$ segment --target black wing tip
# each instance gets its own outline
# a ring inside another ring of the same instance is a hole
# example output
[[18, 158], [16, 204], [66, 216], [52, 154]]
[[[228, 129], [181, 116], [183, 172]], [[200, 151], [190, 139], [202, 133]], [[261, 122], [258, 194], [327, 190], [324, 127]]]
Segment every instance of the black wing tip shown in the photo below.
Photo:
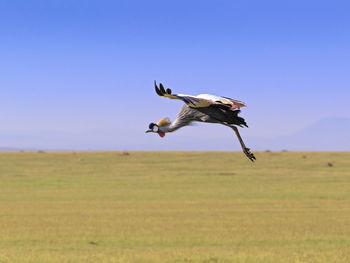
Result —
[[[164, 93], [159, 89], [157, 85], [156, 81], [155, 79], [154, 84], [156, 93], [160, 96], [164, 96]], [[161, 83], [160, 85], [162, 85]]]
[[166, 94], [171, 95], [172, 92], [171, 89], [167, 88], [166, 91], [162, 83], [159, 83], [159, 88], [156, 82], [156, 81], [155, 79], [154, 84], [156, 93], [160, 96], [164, 96]]
[[159, 87], [161, 92], [164, 94], [166, 93], [166, 92], [162, 83], [159, 83]]

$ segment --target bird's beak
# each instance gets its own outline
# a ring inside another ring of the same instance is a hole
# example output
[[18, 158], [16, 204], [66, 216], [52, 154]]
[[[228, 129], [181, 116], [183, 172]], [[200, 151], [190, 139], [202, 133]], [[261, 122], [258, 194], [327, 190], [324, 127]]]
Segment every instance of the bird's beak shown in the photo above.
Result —
[[144, 133], [148, 133], [153, 131], [150, 129], [148, 130]]

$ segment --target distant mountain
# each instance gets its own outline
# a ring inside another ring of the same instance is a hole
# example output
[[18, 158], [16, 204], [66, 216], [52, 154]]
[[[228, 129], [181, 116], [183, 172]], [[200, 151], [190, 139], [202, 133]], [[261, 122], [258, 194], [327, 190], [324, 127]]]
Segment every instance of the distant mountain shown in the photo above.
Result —
[[[235, 150], [240, 150], [240, 146], [232, 131], [223, 126], [208, 125], [204, 127], [189, 127], [180, 130], [163, 138], [156, 135], [145, 134], [144, 129], [122, 130], [107, 130], [76, 133], [64, 132], [0, 132], [0, 151], [39, 150], [226, 150], [230, 151]], [[350, 151], [350, 118], [325, 118], [293, 134], [285, 136], [263, 137], [249, 137], [242, 134], [246, 145], [254, 151], [263, 150], [269, 150], [316, 151]]]
[[279, 136], [271, 138], [249, 138], [249, 144], [254, 146], [255, 149], [264, 150], [280, 150], [284, 149], [288, 150], [307, 151], [350, 151], [350, 118], [325, 118], [302, 130], [287, 136]]

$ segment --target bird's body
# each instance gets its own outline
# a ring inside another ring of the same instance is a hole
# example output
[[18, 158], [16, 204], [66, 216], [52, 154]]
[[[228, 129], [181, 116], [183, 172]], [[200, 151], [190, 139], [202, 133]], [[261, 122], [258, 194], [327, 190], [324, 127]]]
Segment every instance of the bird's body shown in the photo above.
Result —
[[195, 96], [180, 94], [172, 94], [170, 89], [165, 90], [161, 82], [159, 89], [155, 82], [155, 89], [158, 95], [164, 97], [181, 100], [186, 103], [181, 109], [175, 121], [171, 123], [169, 119], [165, 118], [161, 120], [156, 124], [152, 122], [149, 126], [150, 130], [145, 132], [156, 132], [162, 137], [164, 137], [166, 133], [175, 131], [182, 127], [189, 125], [193, 122], [197, 121], [198, 122], [215, 123], [222, 124], [231, 128], [234, 130], [241, 144], [243, 151], [251, 161], [255, 161], [255, 156], [251, 153], [249, 148], [245, 147], [244, 143], [235, 125], [242, 127], [248, 127], [244, 119], [238, 116], [240, 112], [239, 108], [247, 105], [240, 101], [234, 100], [226, 97], [222, 97], [208, 94], [202, 94]]
[[184, 126], [186, 126], [196, 121], [198, 122], [215, 123], [220, 123], [242, 125], [246, 125], [244, 119], [237, 116], [239, 110], [234, 111], [230, 111], [223, 109], [213, 107], [193, 108], [185, 104], [182, 107], [177, 117], [174, 122], [169, 125], [163, 126], [159, 126], [159, 130], [165, 132], [172, 132]]

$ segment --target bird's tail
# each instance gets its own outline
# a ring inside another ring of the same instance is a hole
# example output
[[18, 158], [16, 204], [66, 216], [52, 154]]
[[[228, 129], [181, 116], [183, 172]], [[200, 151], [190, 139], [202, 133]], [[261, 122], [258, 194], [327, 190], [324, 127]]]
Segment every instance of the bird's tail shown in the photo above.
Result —
[[242, 125], [246, 127], [248, 127], [247, 123], [245, 122], [244, 118], [238, 116], [238, 115], [240, 112], [240, 110], [233, 110], [235, 111], [230, 111], [226, 112], [231, 116], [229, 116], [232, 122], [232, 124], [238, 125], [238, 126], [242, 127]]

